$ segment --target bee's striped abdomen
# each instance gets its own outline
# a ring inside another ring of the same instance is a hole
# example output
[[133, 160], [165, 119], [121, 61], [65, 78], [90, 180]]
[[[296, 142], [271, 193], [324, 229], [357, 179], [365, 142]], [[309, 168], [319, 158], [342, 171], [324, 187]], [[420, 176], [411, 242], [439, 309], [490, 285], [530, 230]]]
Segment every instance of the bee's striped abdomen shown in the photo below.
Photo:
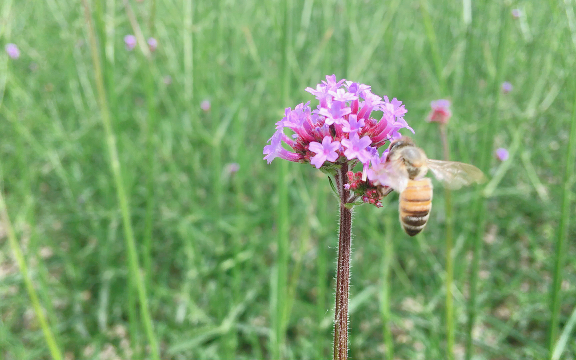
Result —
[[423, 178], [419, 180], [409, 180], [406, 188], [400, 195], [399, 207], [400, 221], [406, 233], [411, 236], [418, 234], [425, 226], [428, 220], [430, 209], [431, 211], [432, 191], [432, 185], [429, 178]]

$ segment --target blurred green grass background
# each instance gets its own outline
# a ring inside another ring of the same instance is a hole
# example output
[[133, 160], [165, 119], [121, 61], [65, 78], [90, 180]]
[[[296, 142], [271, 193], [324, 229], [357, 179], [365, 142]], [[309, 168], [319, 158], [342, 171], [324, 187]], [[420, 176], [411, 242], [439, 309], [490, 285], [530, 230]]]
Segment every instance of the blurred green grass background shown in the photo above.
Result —
[[[309, 167], [277, 160], [267, 166], [261, 151], [287, 107], [315, 99], [303, 90], [330, 75], [370, 84], [375, 94], [398, 98], [405, 104], [416, 142], [433, 158], [443, 157], [437, 126], [424, 121], [433, 99], [450, 98], [454, 115], [448, 127], [452, 159], [479, 165], [490, 179], [483, 187], [453, 192], [454, 220], [454, 358], [493, 359], [576, 359], [576, 343], [572, 331], [576, 318], [575, 228], [567, 221], [574, 212], [573, 193], [575, 98], [576, 21], [573, 1], [370, 1], [366, 0], [204, 1], [91, 1], [87, 13], [96, 38], [92, 37], [82, 1], [51, 0], [33, 3], [5, 0], [1, 3], [0, 45], [16, 43], [22, 53], [19, 60], [0, 54], [0, 169], [4, 207], [0, 243], [0, 359], [276, 359], [318, 359], [331, 357], [333, 294], [337, 240], [337, 204], [325, 176]], [[397, 221], [397, 195], [388, 196], [382, 209], [362, 205], [355, 210], [350, 309], [350, 357], [356, 359], [447, 359], [445, 311], [445, 205], [439, 185], [427, 230], [413, 239], [403, 233]], [[158, 40], [158, 49], [149, 55], [143, 42], [127, 52], [123, 36], [136, 33], [140, 41], [152, 36]], [[510, 159], [501, 163], [492, 155], [497, 147], [509, 148]], [[47, 321], [44, 327], [30, 294], [34, 288]], [[501, 90], [502, 81], [512, 82], [513, 90], [505, 95]], [[111, 171], [115, 143], [119, 172]], [[211, 101], [209, 112], [199, 108], [203, 100]], [[236, 174], [226, 170], [232, 163], [240, 165]], [[511, 9], [521, 9], [521, 18], [513, 18]]]

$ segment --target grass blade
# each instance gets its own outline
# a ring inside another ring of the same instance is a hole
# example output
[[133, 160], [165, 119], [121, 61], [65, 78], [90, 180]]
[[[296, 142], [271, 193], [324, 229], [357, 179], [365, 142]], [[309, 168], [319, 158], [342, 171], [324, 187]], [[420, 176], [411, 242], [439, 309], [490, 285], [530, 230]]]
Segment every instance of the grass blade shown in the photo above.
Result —
[[572, 193], [572, 189], [574, 182], [576, 151], [576, 97], [575, 95], [572, 111], [571, 125], [569, 139], [566, 154], [565, 171], [563, 181], [563, 189], [560, 221], [558, 229], [557, 240], [555, 246], [555, 253], [553, 277], [553, 283], [551, 289], [550, 305], [551, 315], [548, 339], [548, 346], [551, 358], [553, 355], [559, 323], [561, 299], [560, 295], [562, 278], [562, 270], [564, 265], [565, 251], [564, 250], [570, 222], [570, 208]]
[[[502, 3], [500, 11], [500, 26], [497, 55], [497, 63], [496, 72], [492, 81], [492, 93], [495, 98], [492, 105], [489, 110], [486, 120], [482, 129], [481, 142], [479, 149], [484, 149], [480, 155], [478, 164], [480, 169], [487, 169], [491, 154], [487, 149], [491, 149], [493, 141], [492, 136], [493, 123], [497, 113], [500, 99], [500, 85], [502, 81], [507, 50], [506, 48], [508, 37], [509, 7]], [[468, 320], [466, 330], [466, 348], [465, 359], [468, 360], [472, 359], [473, 345], [473, 331], [477, 313], [478, 277], [479, 279], [480, 262], [486, 217], [485, 201], [481, 194], [481, 190], [478, 190], [476, 201], [474, 205], [474, 217], [477, 221], [476, 233], [474, 235], [472, 247], [472, 263], [470, 267], [470, 296], [468, 300], [468, 311], [467, 309]]]
[[95, 78], [102, 121], [106, 134], [106, 141], [110, 158], [110, 163], [116, 188], [116, 194], [121, 209], [125, 239], [127, 248], [130, 273], [130, 277], [134, 279], [137, 288], [140, 305], [140, 311], [144, 327], [145, 327], [152, 358], [156, 360], [160, 360], [158, 345], [154, 332], [151, 318], [148, 307], [148, 302], [144, 280], [141, 274], [132, 225], [128, 197], [125, 190], [118, 153], [116, 145], [116, 139], [112, 129], [112, 116], [108, 106], [106, 93], [98, 51], [95, 32], [93, 28], [89, 6], [87, 0], [83, 0], [85, 12], [86, 24], [88, 28], [91, 52]]
[[28, 294], [32, 303], [33, 309], [42, 329], [46, 343], [54, 360], [59, 360], [63, 359], [62, 354], [51, 329], [46, 319], [36, 291], [28, 270], [23, 254], [21, 250], [9, 217], [8, 212], [2, 191], [0, 191], [0, 215], [2, 219], [3, 226], [6, 231], [10, 246], [15, 257], [24, 280]]
[[[273, 321], [273, 335], [271, 338], [271, 348], [272, 358], [277, 359], [283, 359], [282, 350], [285, 343], [285, 339], [287, 307], [286, 298], [288, 290], [287, 276], [288, 272], [288, 263], [289, 259], [288, 248], [289, 219], [288, 212], [288, 185], [287, 181], [288, 167], [288, 162], [280, 162], [278, 170], [278, 212], [277, 216], [278, 228], [278, 235], [276, 291], [273, 303], [275, 305]], [[293, 0], [283, 0], [283, 32], [281, 44], [282, 53], [280, 70], [281, 72], [281, 86], [280, 90], [282, 102], [285, 105], [289, 103], [290, 82], [291, 76], [290, 71], [289, 58], [292, 47], [292, 16]]]

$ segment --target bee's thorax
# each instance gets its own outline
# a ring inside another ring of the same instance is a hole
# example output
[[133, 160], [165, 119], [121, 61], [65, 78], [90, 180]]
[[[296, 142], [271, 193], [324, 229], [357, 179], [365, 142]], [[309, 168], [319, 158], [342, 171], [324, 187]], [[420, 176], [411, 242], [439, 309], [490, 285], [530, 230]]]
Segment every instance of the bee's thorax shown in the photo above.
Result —
[[428, 170], [427, 163], [427, 158], [424, 152], [419, 148], [413, 145], [409, 145], [396, 149], [397, 154], [393, 154], [400, 158], [405, 166], [408, 173], [409, 178], [413, 180], [421, 178], [425, 176]]

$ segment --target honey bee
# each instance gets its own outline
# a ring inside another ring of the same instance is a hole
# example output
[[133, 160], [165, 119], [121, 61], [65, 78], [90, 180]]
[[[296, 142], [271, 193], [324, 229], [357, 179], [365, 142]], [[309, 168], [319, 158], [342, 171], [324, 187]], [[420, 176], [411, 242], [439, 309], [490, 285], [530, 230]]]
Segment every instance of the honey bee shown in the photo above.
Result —
[[400, 221], [405, 232], [410, 236], [414, 236], [422, 231], [428, 221], [433, 193], [431, 179], [425, 177], [429, 169], [448, 189], [457, 189], [470, 184], [483, 182], [485, 178], [483, 172], [473, 165], [457, 162], [428, 159], [424, 151], [416, 146], [411, 138], [403, 137], [392, 142], [389, 147], [385, 165], [386, 175], [388, 175], [390, 188], [399, 193], [399, 213]]

